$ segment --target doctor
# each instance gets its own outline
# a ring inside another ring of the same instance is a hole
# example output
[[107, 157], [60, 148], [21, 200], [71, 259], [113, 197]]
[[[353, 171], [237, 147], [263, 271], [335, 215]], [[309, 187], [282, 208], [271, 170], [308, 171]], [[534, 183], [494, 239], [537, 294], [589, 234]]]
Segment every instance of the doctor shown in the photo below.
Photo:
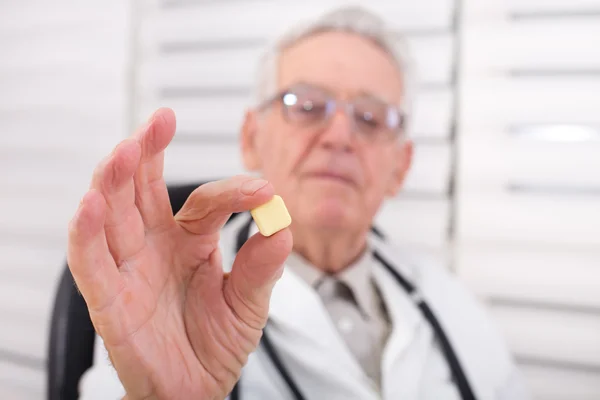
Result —
[[[444, 268], [411, 261], [393, 247], [393, 238], [383, 239], [371, 231], [372, 221], [386, 197], [397, 195], [411, 164], [412, 146], [406, 134], [410, 78], [406, 53], [377, 17], [358, 9], [340, 9], [285, 37], [262, 60], [258, 105], [247, 112], [239, 141], [246, 169], [260, 173], [261, 178], [241, 176], [204, 185], [194, 191], [181, 211], [173, 218], [163, 177], [163, 152], [175, 134], [175, 115], [170, 109], [160, 109], [130, 138], [121, 143], [96, 169], [89, 189], [69, 226], [68, 262], [88, 306], [99, 337], [95, 363], [80, 382], [83, 399], [329, 399], [434, 399], [526, 399], [525, 390], [503, 341], [481, 307]], [[282, 196], [292, 217], [293, 225], [267, 238], [260, 235], [248, 214], [243, 214], [222, 228], [230, 213], [247, 211], [269, 200], [276, 193]]]

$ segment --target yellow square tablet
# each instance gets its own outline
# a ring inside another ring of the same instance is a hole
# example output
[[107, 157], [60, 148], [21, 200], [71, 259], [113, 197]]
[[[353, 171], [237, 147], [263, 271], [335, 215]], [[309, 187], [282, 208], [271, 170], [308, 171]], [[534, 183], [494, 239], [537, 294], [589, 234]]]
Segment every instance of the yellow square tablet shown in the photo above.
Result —
[[266, 203], [251, 210], [251, 214], [261, 234], [268, 237], [285, 228], [291, 224], [291, 217], [284, 203], [283, 199], [276, 194], [271, 200]]

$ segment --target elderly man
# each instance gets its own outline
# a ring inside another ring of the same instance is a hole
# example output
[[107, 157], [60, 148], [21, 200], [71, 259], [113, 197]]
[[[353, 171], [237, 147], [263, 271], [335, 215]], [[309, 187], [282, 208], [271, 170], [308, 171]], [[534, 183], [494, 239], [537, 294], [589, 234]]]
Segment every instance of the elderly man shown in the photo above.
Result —
[[[175, 113], [162, 108], [98, 166], [89, 189], [70, 225], [68, 260], [75, 279], [86, 301], [97, 333], [101, 338], [95, 364], [80, 383], [84, 398], [171, 399], [381, 399], [520, 399], [526, 396], [507, 349], [480, 307], [445, 270], [429, 265], [411, 265], [390, 244], [370, 233], [372, 221], [385, 198], [398, 193], [411, 163], [412, 145], [405, 134], [408, 75], [406, 54], [393, 41], [378, 18], [358, 9], [344, 9], [328, 14], [303, 30], [287, 34], [262, 61], [261, 102], [247, 112], [240, 143], [245, 166], [262, 177], [240, 176], [203, 185], [193, 192], [182, 209], [173, 217], [163, 176], [163, 152], [175, 134]], [[283, 198], [292, 217], [293, 224], [269, 237], [259, 234], [249, 214], [223, 227], [231, 213], [248, 211], [270, 200], [276, 193]]]

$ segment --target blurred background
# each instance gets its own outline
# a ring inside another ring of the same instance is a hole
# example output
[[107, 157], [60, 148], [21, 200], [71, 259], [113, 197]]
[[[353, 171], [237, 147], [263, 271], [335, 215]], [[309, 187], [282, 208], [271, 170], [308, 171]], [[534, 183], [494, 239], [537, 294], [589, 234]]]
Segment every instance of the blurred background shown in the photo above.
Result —
[[[385, 15], [398, 33], [408, 37], [418, 68], [420, 88], [414, 116], [415, 164], [403, 193], [385, 206], [378, 218], [380, 227], [403, 246], [438, 258], [486, 302], [515, 354], [537, 399], [600, 399], [600, 0], [371, 0], [367, 6]], [[48, 330], [58, 278], [64, 268], [67, 225], [89, 183], [93, 167], [158, 106], [173, 107], [178, 117], [178, 131], [166, 154], [166, 175], [169, 182], [193, 182], [243, 173], [236, 141], [244, 109], [252, 101], [253, 70], [262, 47], [293, 21], [315, 15], [347, 1], [321, 0], [288, 1], [264, 0], [115, 0], [93, 1], [63, 0], [2, 0], [0, 10], [0, 399], [44, 399]]]

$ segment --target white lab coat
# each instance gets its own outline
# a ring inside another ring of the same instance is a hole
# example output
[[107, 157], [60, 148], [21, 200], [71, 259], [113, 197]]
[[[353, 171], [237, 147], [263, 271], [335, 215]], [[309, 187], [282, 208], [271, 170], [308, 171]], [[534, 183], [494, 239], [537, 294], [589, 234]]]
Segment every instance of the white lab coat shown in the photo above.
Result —
[[[287, 268], [273, 290], [269, 315], [273, 323], [269, 328], [269, 337], [285, 365], [307, 399], [348, 400], [404, 399], [409, 400], [459, 400], [459, 394], [451, 378], [447, 363], [436, 343], [431, 328], [409, 297], [385, 268], [376, 264], [374, 274], [392, 319], [393, 327], [382, 357], [382, 386], [380, 392], [364, 372], [343, 341], [316, 292], [307, 284]], [[529, 397], [504, 342], [480, 305], [446, 269], [430, 264], [412, 264], [390, 246], [373, 237], [370, 243], [408, 279], [415, 284], [439, 320], [458, 357], [477, 398], [485, 400], [523, 400]], [[250, 357], [243, 370], [240, 386], [240, 399], [245, 400], [293, 400], [291, 393], [263, 349], [259, 347]], [[123, 398], [124, 392], [115, 372], [110, 365], [102, 341], [98, 337], [93, 367], [83, 376], [80, 386], [83, 400]], [[237, 218], [225, 227], [221, 236], [221, 248], [225, 265], [230, 266], [234, 257], [235, 237], [240, 226], [247, 221], [246, 216]]]

